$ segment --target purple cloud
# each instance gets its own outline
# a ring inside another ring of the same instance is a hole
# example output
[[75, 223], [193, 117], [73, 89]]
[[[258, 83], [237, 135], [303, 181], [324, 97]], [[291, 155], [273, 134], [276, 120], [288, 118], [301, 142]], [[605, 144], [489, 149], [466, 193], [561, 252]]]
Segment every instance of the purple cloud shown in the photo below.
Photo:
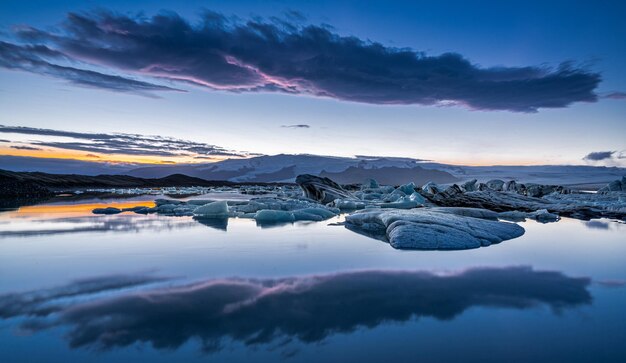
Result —
[[73, 84], [90, 87], [101, 88], [121, 92], [129, 92], [151, 96], [150, 91], [183, 91], [174, 88], [114, 75], [105, 74], [99, 72], [51, 63], [50, 59], [65, 61], [71, 59], [61, 52], [49, 48], [43, 45], [18, 45], [0, 41], [0, 67], [45, 75], [66, 80]]
[[[198, 24], [193, 24], [172, 12], [164, 12], [150, 18], [129, 16], [101, 11], [81, 14], [70, 13], [62, 27], [54, 32], [22, 27], [16, 34], [29, 46], [18, 46], [26, 53], [26, 65], [18, 68], [65, 78], [75, 83], [120, 90], [136, 89], [167, 90], [171, 88], [153, 84], [135, 83], [127, 77], [109, 79], [105, 76], [72, 69], [60, 69], [52, 64], [34, 65], [30, 55], [43, 52], [109, 68], [113, 71], [196, 85], [205, 88], [238, 92], [277, 92], [335, 98], [339, 100], [377, 104], [462, 105], [473, 109], [534, 112], [542, 108], [563, 108], [575, 102], [595, 102], [598, 98], [594, 91], [601, 80], [600, 74], [566, 63], [556, 68], [538, 66], [516, 67], [480, 67], [459, 54], [449, 53], [434, 56], [406, 48], [396, 48], [350, 36], [341, 36], [327, 27], [304, 24], [301, 17], [291, 16], [284, 20], [263, 20], [235, 21], [215, 12], [205, 12]], [[1, 66], [16, 68], [12, 60]]]

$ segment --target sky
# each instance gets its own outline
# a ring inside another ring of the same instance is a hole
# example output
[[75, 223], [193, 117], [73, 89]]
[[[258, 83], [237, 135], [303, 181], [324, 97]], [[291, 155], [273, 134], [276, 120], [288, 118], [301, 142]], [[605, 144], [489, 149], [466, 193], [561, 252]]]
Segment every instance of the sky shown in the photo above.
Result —
[[232, 157], [248, 157], [261, 154], [300, 153], [343, 156], [366, 155], [407, 157], [468, 165], [576, 164], [626, 166], [626, 22], [622, 21], [626, 6], [623, 1], [477, 2], [455, 1], [158, 1], [5, 1], [0, 5], [0, 155], [72, 158], [84, 160], [160, 163], [210, 162]]

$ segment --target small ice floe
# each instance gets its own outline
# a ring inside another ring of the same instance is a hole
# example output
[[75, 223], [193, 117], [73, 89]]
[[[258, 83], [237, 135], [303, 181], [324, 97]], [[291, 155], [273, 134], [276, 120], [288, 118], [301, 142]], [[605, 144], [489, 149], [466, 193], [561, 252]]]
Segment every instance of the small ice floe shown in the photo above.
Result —
[[[138, 206], [118, 211], [130, 211], [140, 214], [156, 214], [168, 216], [191, 216], [199, 220], [233, 218], [245, 218], [254, 219], [261, 224], [280, 223], [300, 221], [322, 221], [336, 216], [341, 212], [338, 208], [322, 205], [299, 196], [299, 198], [260, 197], [247, 200], [221, 201], [195, 199], [186, 201], [170, 199], [155, 199], [155, 207]], [[93, 212], [97, 214], [113, 213], [113, 208], [108, 212], [99, 207]]]
[[226, 201], [217, 201], [215, 202], [211, 202], [198, 207], [193, 208], [193, 215], [206, 218], [221, 218], [229, 216], [229, 210], [228, 205]]
[[92, 210], [92, 213], [95, 214], [103, 214], [108, 215], [117, 214], [122, 212], [122, 210], [114, 207], [107, 207], [105, 208], [96, 208]]
[[[318, 222], [330, 219], [342, 213], [353, 213], [346, 217], [345, 226], [350, 230], [389, 242], [396, 249], [465, 249], [483, 247], [521, 236], [524, 232], [523, 228], [511, 222], [520, 222], [530, 219], [543, 223], [559, 221], [561, 217], [585, 219], [602, 218], [626, 219], [626, 195], [622, 186], [626, 178], [611, 183], [597, 193], [578, 192], [558, 185], [527, 184], [496, 179], [480, 183], [476, 179], [457, 184], [440, 185], [430, 182], [422, 186], [410, 183], [397, 186], [381, 185], [370, 178], [360, 185], [342, 186], [327, 178], [304, 174], [295, 178], [299, 188], [293, 185], [248, 185], [237, 188], [232, 187], [156, 189], [158, 193], [180, 193], [199, 192], [224, 193], [228, 195], [260, 195], [249, 199], [224, 200], [196, 199], [185, 201], [174, 199], [156, 199], [154, 207], [138, 206], [121, 210], [116, 208], [97, 208], [92, 211], [96, 214], [113, 214], [124, 212], [170, 216], [192, 216], [201, 223], [225, 230], [229, 218], [254, 219], [260, 227], [292, 223], [298, 221]], [[145, 193], [146, 189], [134, 188], [123, 191], [130, 193]]]

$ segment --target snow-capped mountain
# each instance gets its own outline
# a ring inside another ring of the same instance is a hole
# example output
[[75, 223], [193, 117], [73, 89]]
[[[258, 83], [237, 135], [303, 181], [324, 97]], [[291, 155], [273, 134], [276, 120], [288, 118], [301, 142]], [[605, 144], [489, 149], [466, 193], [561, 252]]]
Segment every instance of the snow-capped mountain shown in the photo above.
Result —
[[57, 159], [45, 159], [45, 163], [37, 158], [0, 156], [0, 169], [15, 171], [37, 171], [68, 174], [77, 173], [86, 175], [109, 174], [123, 174], [145, 178], [159, 178], [174, 174], [181, 174], [211, 180], [227, 180], [237, 182], [293, 182], [297, 175], [306, 173], [327, 176], [341, 183], [357, 183], [366, 178], [374, 178], [385, 184], [399, 184], [411, 181], [422, 184], [428, 181], [444, 183], [473, 179], [484, 181], [492, 179], [515, 180], [530, 183], [569, 185], [580, 184], [604, 184], [626, 175], [626, 168], [576, 165], [514, 166], [464, 166], [443, 164], [408, 158], [366, 156], [346, 157], [323, 156], [303, 154], [294, 155], [281, 154], [270, 156], [261, 156], [245, 159], [228, 159], [221, 162], [197, 164], [157, 165], [117, 164]]
[[393, 158], [360, 156], [352, 158], [310, 155], [306, 154], [296, 155], [279, 154], [274, 156], [261, 156], [248, 159], [230, 159], [215, 163], [209, 164], [177, 166], [159, 166], [138, 168], [130, 171], [130, 175], [142, 177], [159, 177], [171, 174], [174, 172], [214, 180], [227, 180], [239, 182], [292, 182], [297, 175], [306, 173], [318, 175], [323, 172], [335, 173], [344, 171], [351, 167], [369, 170], [390, 167], [405, 169], [411, 169], [420, 166], [421, 160], [405, 158]]

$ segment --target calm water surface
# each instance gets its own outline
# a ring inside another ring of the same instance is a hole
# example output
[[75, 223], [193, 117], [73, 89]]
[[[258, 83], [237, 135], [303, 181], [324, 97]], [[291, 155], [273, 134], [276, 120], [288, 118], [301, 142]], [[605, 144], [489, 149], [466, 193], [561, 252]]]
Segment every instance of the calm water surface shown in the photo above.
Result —
[[[254, 220], [196, 221], [189, 217], [146, 216], [129, 213], [100, 217], [90, 213], [98, 202], [74, 204], [47, 204], [0, 213], [0, 362], [226, 362], [316, 362], [325, 361], [348, 362], [436, 362], [453, 361], [486, 362], [626, 362], [626, 224], [603, 219], [589, 222], [566, 219], [552, 224], [523, 223], [526, 235], [491, 247], [465, 251], [398, 251], [387, 244], [329, 224], [342, 221], [342, 217], [319, 223], [299, 223], [269, 227], [257, 225]], [[139, 199], [107, 203], [116, 206], [148, 205], [152, 201]]]

